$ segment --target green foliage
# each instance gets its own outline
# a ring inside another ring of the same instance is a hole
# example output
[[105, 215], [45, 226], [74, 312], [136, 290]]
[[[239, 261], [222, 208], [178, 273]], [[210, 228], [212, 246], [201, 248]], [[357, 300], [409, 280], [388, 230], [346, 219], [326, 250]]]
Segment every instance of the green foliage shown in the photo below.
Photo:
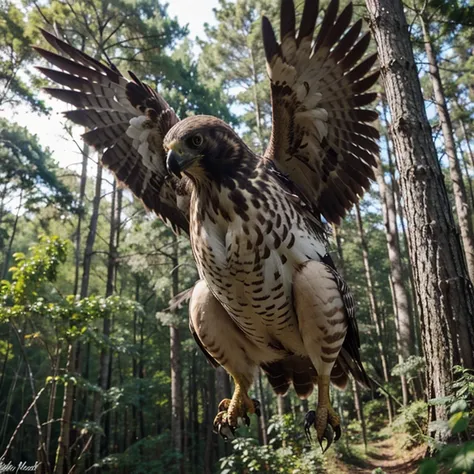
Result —
[[[423, 461], [418, 472], [420, 474], [433, 474], [445, 472], [449, 472], [453, 474], [474, 474], [474, 441], [468, 441], [457, 445], [448, 445], [441, 448], [435, 458], [428, 459]], [[453, 435], [457, 423], [452, 424], [454, 414], [450, 419], [450, 423], [453, 427]]]
[[56, 330], [59, 337], [76, 338], [89, 331], [89, 338], [95, 338], [97, 343], [101, 345], [95, 332], [88, 329], [88, 324], [97, 319], [107, 317], [118, 312], [126, 313], [137, 309], [137, 305], [133, 302], [117, 296], [113, 296], [106, 298], [94, 296], [78, 299], [73, 295], [63, 296], [56, 292], [52, 286], [47, 292], [43, 291], [46, 284], [54, 283], [58, 274], [59, 266], [66, 261], [67, 253], [70, 243], [55, 236], [42, 236], [38, 244], [31, 248], [31, 255], [27, 256], [21, 252], [14, 255], [16, 266], [11, 269], [12, 275], [12, 281], [2, 280], [0, 290], [0, 321], [4, 322], [18, 318], [31, 317], [41, 318], [50, 322], [56, 326]]
[[474, 416], [473, 404], [474, 396], [474, 371], [460, 366], [456, 366], [452, 369], [456, 377], [452, 385], [453, 392], [452, 396], [430, 400], [430, 405], [443, 405], [448, 406], [450, 415], [447, 426], [453, 438], [456, 437], [460, 440], [468, 440], [458, 444], [451, 444], [440, 446], [432, 439], [432, 445], [435, 446], [437, 452], [435, 458], [426, 460], [421, 464], [419, 474], [435, 474], [449, 468], [449, 473], [460, 474], [470, 474], [474, 473], [474, 441], [469, 440], [472, 436]]
[[400, 376], [405, 375], [408, 379], [412, 378], [417, 377], [419, 372], [424, 370], [425, 364], [423, 357], [411, 355], [405, 360], [401, 363], [396, 364], [391, 371], [392, 376]]
[[2, 304], [0, 308], [0, 320], [7, 320], [25, 311], [25, 309], [31, 310], [37, 302], [39, 287], [46, 282], [54, 282], [56, 278], [59, 265], [65, 261], [67, 252], [68, 243], [56, 237], [50, 237], [44, 236], [40, 238], [40, 243], [31, 248], [31, 256], [28, 257], [21, 253], [14, 254], [16, 266], [11, 269], [12, 275], [12, 282], [2, 280], [0, 292]]
[[[100, 437], [103, 445], [95, 460], [105, 472], [178, 473], [181, 460], [187, 473], [210, 472], [216, 459], [228, 451], [216, 437], [209, 439], [209, 425], [216, 407], [214, 377], [187, 329], [187, 308], [180, 309], [171, 319], [165, 309], [172, 294], [172, 277], [179, 271], [179, 290], [185, 290], [198, 278], [188, 241], [178, 241], [179, 266], [174, 265], [171, 254], [175, 244], [168, 228], [145, 216], [141, 205], [124, 193], [117, 247], [113, 253], [117, 266], [114, 297], [103, 298], [110, 250], [108, 243], [112, 211], [108, 176], [104, 177], [88, 295], [84, 300], [71, 295], [74, 280], [82, 275], [82, 260], [95, 183], [90, 177], [87, 182], [80, 229], [77, 216], [69, 212], [79, 185], [77, 175], [60, 179], [52, 155], [21, 127], [2, 120], [0, 130], [0, 238], [12, 237], [12, 252], [17, 252], [11, 282], [2, 282], [0, 317], [0, 365], [0, 443], [3, 447], [32, 400], [25, 364], [32, 368], [33, 383], [46, 385], [50, 396], [37, 401], [40, 425], [51, 432], [49, 455], [54, 451], [63, 393], [67, 382], [77, 389], [71, 430], [76, 448], [90, 436]], [[153, 0], [99, 0], [26, 2], [25, 12], [18, 2], [0, 1], [0, 102], [14, 104], [24, 100], [37, 110], [44, 108], [37, 95], [30, 92], [35, 79], [30, 76], [31, 39], [44, 47], [37, 28], [49, 23], [70, 41], [98, 59], [114, 61], [122, 71], [134, 70], [139, 77], [162, 92], [181, 117], [198, 113], [217, 115], [243, 130], [246, 141], [258, 151], [264, 148], [270, 133], [270, 96], [261, 41], [260, 22], [262, 12], [274, 19], [279, 3], [266, 0], [220, 1], [216, 11], [217, 24], [206, 27], [207, 37], [199, 60], [184, 28], [168, 15], [166, 6]], [[272, 418], [268, 426], [270, 445], [262, 446], [247, 436], [232, 442], [233, 452], [220, 460], [221, 472], [318, 473], [325, 469], [318, 445], [309, 446], [303, 435], [301, 417]], [[383, 321], [382, 345], [390, 368], [396, 363], [395, 324], [388, 277], [389, 272], [382, 214], [378, 195], [372, 191], [361, 204], [377, 301]], [[357, 302], [363, 361], [371, 375], [380, 379], [382, 371], [371, 318], [360, 244], [353, 216], [349, 215], [342, 228], [345, 274]], [[466, 124], [468, 133], [472, 133], [472, 33], [450, 34], [444, 71], [452, 106], [460, 107], [455, 117]], [[184, 454], [172, 449], [169, 322], [180, 329], [180, 374], [184, 403]], [[470, 426], [474, 380], [472, 372], [459, 368], [450, 403], [450, 420], [446, 427], [461, 437]], [[344, 438], [334, 446], [339, 460], [363, 465], [365, 456], [359, 447], [361, 428], [355, 418], [351, 390], [338, 395], [345, 417]], [[422, 469], [454, 466], [468, 472], [472, 446], [468, 443], [460, 447], [442, 449], [437, 459], [427, 460]], [[426, 423], [424, 403], [416, 402], [402, 412], [395, 422], [418, 443]], [[369, 440], [374, 439], [386, 423], [386, 399], [370, 400], [366, 391], [363, 402]], [[22, 455], [39, 440], [31, 414], [18, 436], [15, 452]], [[413, 357], [393, 368], [392, 375], [414, 377], [423, 368], [421, 358]], [[72, 340], [82, 350], [76, 370], [66, 371], [66, 348]], [[98, 381], [103, 351], [110, 353], [110, 387], [102, 388]], [[276, 412], [275, 399], [264, 379], [262, 401], [269, 416]], [[22, 196], [17, 235], [10, 232], [14, 220], [11, 212]], [[97, 396], [105, 407], [98, 423], [90, 415]], [[430, 6], [442, 12], [455, 7], [454, 2], [431, 1]], [[75, 259], [67, 242], [79, 234], [81, 238]], [[61, 237], [43, 237], [39, 245], [26, 252], [40, 231]], [[386, 389], [398, 398], [401, 390], [395, 379]], [[110, 334], [105, 338], [102, 327], [104, 317], [111, 322]], [[18, 340], [9, 334], [13, 325], [21, 330]], [[443, 30], [438, 24], [430, 25], [434, 32]], [[2, 197], [13, 198], [8, 207]], [[233, 104], [237, 118], [228, 111]], [[323, 10], [328, 1], [320, 1]]]
[[473, 409], [474, 391], [474, 370], [465, 368], [460, 366], [454, 366], [453, 369], [454, 379], [455, 379], [452, 385], [453, 392], [456, 399], [460, 399], [469, 402], [471, 410]]
[[314, 445], [309, 445], [302, 434], [301, 425], [301, 420], [296, 420], [291, 414], [280, 417], [276, 416], [271, 419], [268, 428], [268, 434], [270, 438], [269, 444], [260, 446], [257, 440], [250, 438], [237, 438], [232, 441], [233, 453], [220, 460], [220, 474], [239, 474], [243, 472], [258, 473], [262, 472], [288, 474], [315, 474], [324, 472], [324, 459], [319, 449]]
[[423, 443], [426, 441], [426, 432], [428, 424], [428, 405], [423, 400], [417, 400], [405, 407], [401, 408], [398, 415], [393, 422], [393, 431], [401, 433], [405, 433], [407, 437], [403, 447], [410, 449]]
[[105, 469], [109, 469], [113, 472], [126, 472], [130, 474], [161, 474], [165, 472], [169, 474], [179, 474], [179, 464], [182, 454], [168, 448], [170, 441], [170, 432], [157, 436], [149, 436], [136, 442], [122, 454], [112, 455], [108, 456], [102, 460], [101, 467]]
[[[11, 123], [4, 119], [0, 119], [0, 188], [3, 196], [21, 195], [21, 205], [29, 211], [37, 211], [40, 207], [51, 204], [56, 204], [64, 209], [69, 208], [73, 202], [73, 196], [70, 190], [58, 179], [58, 167], [49, 150], [44, 150], [40, 144], [37, 137], [30, 134], [26, 128], [17, 124]], [[1, 208], [3, 201], [0, 205], [0, 214], [6, 211]]]
[[363, 404], [364, 417], [366, 421], [367, 429], [370, 432], [377, 432], [385, 426], [385, 419], [386, 403], [385, 399], [380, 398], [371, 400]]
[[28, 103], [36, 111], [46, 111], [43, 101], [39, 100], [36, 91], [31, 86], [31, 76], [32, 68], [27, 67], [34, 57], [34, 52], [32, 48], [24, 11], [21, 10], [20, 3], [7, 0], [0, 0], [0, 106], [10, 105], [15, 106], [21, 101]]

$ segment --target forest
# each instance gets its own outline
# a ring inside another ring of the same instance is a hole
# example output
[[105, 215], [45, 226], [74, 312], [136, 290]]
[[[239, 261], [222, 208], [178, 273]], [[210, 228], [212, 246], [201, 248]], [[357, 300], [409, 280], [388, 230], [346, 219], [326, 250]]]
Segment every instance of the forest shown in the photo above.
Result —
[[[52, 83], [37, 69], [48, 65], [32, 46], [50, 49], [39, 28], [51, 32], [98, 60], [115, 64], [124, 74], [129, 70], [161, 94], [181, 118], [196, 114], [215, 115], [230, 124], [256, 153], [264, 152], [270, 137], [272, 113], [261, 27], [263, 13], [278, 25], [281, 6], [277, 0], [219, 0], [200, 37], [192, 38], [187, 26], [168, 13], [168, 5], [160, 0], [0, 0], [0, 472], [161, 474], [320, 473], [474, 473], [474, 107], [474, 1], [463, 0], [368, 0], [354, 3], [353, 22], [362, 18], [362, 31], [371, 31], [370, 53], [377, 52], [381, 75], [376, 85], [380, 155], [372, 187], [339, 225], [330, 228], [330, 254], [352, 290], [356, 304], [363, 365], [374, 384], [371, 391], [350, 380], [344, 392], [331, 387], [331, 400], [342, 421], [343, 436], [324, 453], [318, 443], [304, 436], [304, 414], [317, 403], [316, 393], [301, 401], [291, 389], [286, 396], [275, 395], [265, 373], [260, 370], [249, 395], [261, 402], [260, 415], [251, 415], [249, 425], [238, 428], [235, 439], [225, 441], [212, 429], [219, 402], [232, 394], [232, 381], [223, 368], [212, 368], [189, 332], [187, 303], [169, 305], [199, 279], [188, 238], [176, 235], [101, 166], [101, 155], [79, 138], [86, 130], [63, 119], [61, 132], [74, 147], [74, 158], [68, 162], [22, 123], [28, 114], [40, 122], [71, 108], [41, 91]], [[320, 10], [325, 11], [330, 1], [320, 0]], [[305, 2], [296, 0], [297, 17]]]

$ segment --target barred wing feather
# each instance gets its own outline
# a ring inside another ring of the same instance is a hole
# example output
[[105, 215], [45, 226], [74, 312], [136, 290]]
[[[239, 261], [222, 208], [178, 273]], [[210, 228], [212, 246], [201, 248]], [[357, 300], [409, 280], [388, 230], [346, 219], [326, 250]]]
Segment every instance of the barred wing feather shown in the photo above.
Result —
[[376, 59], [375, 54], [360, 61], [368, 47], [370, 38], [368, 33], [361, 36], [361, 19], [350, 26], [352, 15], [352, 3], [338, 15], [338, 0], [331, 0], [315, 36], [318, 2], [314, 0], [306, 0], [298, 33], [296, 31], [295, 8], [292, 0], [282, 0], [280, 43], [276, 39], [275, 34], [268, 19], [264, 17], [262, 26], [268, 73], [271, 83], [273, 122], [270, 142], [264, 158], [273, 161], [280, 171], [287, 175], [317, 212], [323, 215], [328, 221], [337, 223], [370, 185], [370, 179], [374, 179], [373, 169], [376, 165], [374, 157], [378, 152], [378, 131], [369, 123], [377, 119], [377, 112], [364, 108], [374, 101], [376, 94], [367, 91], [377, 80], [378, 72], [371, 71]]
[[182, 231], [189, 233], [189, 197], [185, 186], [180, 179], [167, 177], [165, 152], [163, 148], [163, 138], [179, 119], [163, 98], [152, 89], [140, 81], [131, 73], [132, 82], [128, 80], [112, 65], [107, 66], [87, 55], [51, 34], [42, 29], [43, 36], [58, 53], [36, 47], [37, 52], [58, 69], [37, 67], [42, 73], [62, 88], [45, 88], [51, 96], [74, 106], [76, 109], [65, 112], [65, 116], [72, 121], [89, 129], [83, 136], [85, 141], [102, 153], [101, 162], [114, 173], [119, 181], [129, 188], [147, 207], [158, 215], [177, 232]]

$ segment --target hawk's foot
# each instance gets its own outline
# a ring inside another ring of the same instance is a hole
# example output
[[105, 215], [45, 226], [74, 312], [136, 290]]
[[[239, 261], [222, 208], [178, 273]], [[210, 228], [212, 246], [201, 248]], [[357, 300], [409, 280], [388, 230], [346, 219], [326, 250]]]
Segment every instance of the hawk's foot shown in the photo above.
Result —
[[223, 399], [220, 403], [218, 409], [218, 413], [214, 420], [213, 427], [215, 432], [219, 434], [225, 439], [231, 439], [234, 437], [235, 431], [242, 422], [249, 426], [250, 424], [250, 419], [248, 415], [254, 413], [260, 416], [260, 405], [259, 401], [249, 398], [247, 394], [236, 388], [232, 399]]
[[[331, 445], [333, 441], [337, 441], [341, 435], [340, 418], [331, 406], [318, 406], [316, 411], [312, 410], [307, 413], [305, 417], [304, 426], [305, 432], [308, 439], [311, 440], [311, 435], [310, 428], [314, 425], [317, 434], [317, 438], [323, 452], [324, 453]], [[323, 440], [326, 440], [326, 447], [323, 449]]]

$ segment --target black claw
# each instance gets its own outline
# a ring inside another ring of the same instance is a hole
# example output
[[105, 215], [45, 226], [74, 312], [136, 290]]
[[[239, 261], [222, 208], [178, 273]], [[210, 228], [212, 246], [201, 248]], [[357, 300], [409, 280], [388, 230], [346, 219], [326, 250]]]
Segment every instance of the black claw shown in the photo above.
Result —
[[250, 426], [250, 419], [246, 413], [243, 418], [244, 422], [247, 427]]
[[316, 412], [313, 410], [311, 410], [306, 413], [304, 420], [304, 428], [307, 440], [311, 443], [312, 440], [310, 429], [312, 425], [313, 426], [316, 420]]
[[226, 441], [235, 437], [235, 428], [232, 427], [227, 424], [221, 424], [220, 426], [219, 424], [219, 429], [218, 434]]
[[254, 408], [255, 414], [259, 417], [261, 416], [260, 403], [258, 400], [254, 399], [252, 399], [252, 400], [254, 404]]
[[[323, 454], [327, 451], [332, 444], [334, 437], [334, 431], [330, 425], [327, 425], [322, 438], [319, 441]], [[322, 443], [325, 438], [326, 440], [326, 446], [324, 449]]]
[[336, 426], [334, 429], [335, 435], [334, 441], [338, 441], [340, 439], [342, 432], [342, 431], [340, 426]]

